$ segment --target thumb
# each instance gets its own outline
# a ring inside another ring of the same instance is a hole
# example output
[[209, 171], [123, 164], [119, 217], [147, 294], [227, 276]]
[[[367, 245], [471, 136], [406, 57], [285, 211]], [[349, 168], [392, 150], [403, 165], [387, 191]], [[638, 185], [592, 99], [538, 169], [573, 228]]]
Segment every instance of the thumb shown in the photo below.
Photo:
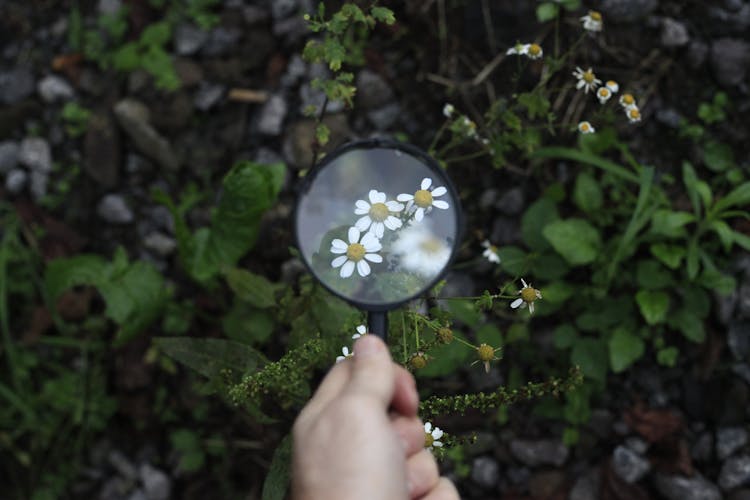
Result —
[[353, 367], [350, 382], [345, 392], [351, 395], [363, 396], [374, 399], [384, 410], [390, 406], [395, 390], [395, 375], [394, 366], [388, 348], [382, 340], [373, 334], [362, 336], [354, 345]]

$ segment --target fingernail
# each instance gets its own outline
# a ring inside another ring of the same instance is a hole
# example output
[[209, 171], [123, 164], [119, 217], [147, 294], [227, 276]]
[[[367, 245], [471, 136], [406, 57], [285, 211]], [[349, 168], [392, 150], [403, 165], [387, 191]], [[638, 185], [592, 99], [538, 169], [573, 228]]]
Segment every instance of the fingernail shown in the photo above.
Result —
[[354, 348], [355, 356], [364, 357], [375, 355], [383, 349], [383, 345], [382, 341], [373, 335], [367, 335], [362, 337], [355, 343]]

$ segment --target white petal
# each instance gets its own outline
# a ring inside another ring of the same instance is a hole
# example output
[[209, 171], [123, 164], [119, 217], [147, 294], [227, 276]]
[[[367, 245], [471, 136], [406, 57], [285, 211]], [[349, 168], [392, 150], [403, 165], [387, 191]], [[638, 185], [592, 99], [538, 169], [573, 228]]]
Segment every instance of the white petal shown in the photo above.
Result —
[[450, 205], [446, 202], [442, 200], [433, 200], [432, 206], [433, 206], [440, 209], [448, 209]]
[[424, 209], [421, 207], [417, 209], [415, 213], [415, 220], [418, 222], [422, 221], [424, 217]]
[[356, 327], [357, 332], [361, 334], [366, 334], [367, 330], [367, 327], [363, 324]]
[[432, 436], [435, 440], [439, 440], [443, 435], [444, 433], [441, 429], [436, 427], [432, 432], [431, 434]]
[[401, 227], [403, 225], [402, 224], [401, 220], [393, 216], [389, 216], [384, 222], [385, 226], [389, 229], [391, 230], [395, 230]]
[[516, 308], [517, 308], [523, 304], [523, 299], [521, 298], [519, 298], [517, 299], [511, 303], [511, 308], [515, 309]]
[[440, 186], [434, 189], [433, 189], [431, 193], [433, 197], [437, 197], [441, 196], [447, 192], [447, 190], [444, 186]]
[[341, 277], [343, 278], [347, 278], [351, 276], [353, 272], [355, 267], [355, 263], [351, 260], [347, 260], [345, 264], [341, 267], [340, 276]]
[[359, 230], [355, 227], [350, 227], [348, 231], [348, 240], [350, 244], [359, 242], [360, 234], [361, 234]]
[[337, 248], [332, 246], [330, 250], [331, 253], [336, 254], [342, 254], [346, 253], [347, 249]]
[[363, 200], [357, 200], [355, 204], [355, 206], [359, 209], [365, 210], [366, 211], [370, 209], [371, 205], [365, 201]]
[[581, 79], [581, 81], [580, 79], [576, 85], [576, 88], [579, 89], [580, 89], [586, 85], [587, 85], [585, 81]]
[[392, 200], [385, 203], [390, 212], [398, 212], [404, 209], [404, 205], [395, 201]]
[[534, 312], [534, 308], [535, 308], [534, 302], [532, 302], [528, 304], [529, 309], [529, 313], [531, 316]]
[[377, 263], [381, 263], [383, 260], [382, 256], [379, 255], [374, 253], [366, 253], [364, 257], [366, 259], [372, 262]]
[[349, 356], [349, 350], [347, 346], [343, 346], [345, 347], [342, 347], [342, 352], [344, 356]]
[[414, 197], [413, 195], [404, 193], [405, 194], [400, 194], [397, 196], [397, 200], [403, 202], [409, 201], [414, 199]]
[[379, 202], [377, 201], [378, 195], [378, 191], [374, 189], [371, 189], [368, 194], [368, 198], [372, 204]]
[[438, 441], [434, 441], [436, 442], [433, 442], [433, 446], [438, 448], [443, 446], [442, 442]]
[[350, 337], [354, 340], [359, 339], [361, 336], [361, 334], [357, 333], [351, 336], [353, 337]]
[[432, 183], [432, 179], [430, 178], [424, 178], [421, 182], [421, 184], [420, 189], [425, 190], [427, 190], [430, 186]]
[[376, 192], [376, 194], [374, 198], [374, 203], [385, 203], [386, 199], [386, 194], [383, 192]]
[[521, 280], [522, 283], [524, 289], [525, 288], [529, 287], [529, 286], [522, 277]]
[[337, 363], [344, 361], [346, 358], [343, 356], [337, 356], [336, 360], [336, 364]]
[[373, 228], [375, 233], [376, 238], [382, 238], [384, 234], [384, 225], [382, 222], [378, 222], [373, 224]]
[[338, 248], [346, 250], [348, 246], [343, 240], [339, 239], [335, 239], [333, 240], [332, 240], [331, 244], [333, 248]]
[[364, 259], [357, 262], [357, 269], [360, 276], [365, 277], [369, 275], [371, 271], [371, 270], [369, 265]]
[[356, 216], [357, 215], [361, 215], [368, 214], [369, 212], [369, 208], [367, 209], [355, 208], [354, 212]]
[[426, 433], [430, 433], [432, 429], [432, 424], [429, 422], [425, 422], [424, 427], [424, 429]]
[[332, 267], [335, 268], [342, 266], [348, 259], [348, 258], [345, 254], [334, 259], [331, 264]]
[[372, 221], [370, 217], [366, 215], [358, 220], [355, 224], [355, 228], [362, 232], [368, 229], [371, 225]]
[[[382, 247], [376, 236], [371, 232], [367, 232], [362, 239], [361, 243], [365, 248], [369, 252], [374, 252], [378, 251]], [[375, 250], [376, 246], [378, 250]]]

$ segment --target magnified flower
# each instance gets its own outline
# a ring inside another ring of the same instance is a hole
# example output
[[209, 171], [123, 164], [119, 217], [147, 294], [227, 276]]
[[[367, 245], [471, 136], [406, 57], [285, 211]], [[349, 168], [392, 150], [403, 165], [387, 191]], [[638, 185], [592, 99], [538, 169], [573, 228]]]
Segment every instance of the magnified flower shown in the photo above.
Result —
[[635, 105], [626, 108], [626, 114], [630, 123], [635, 123], [641, 121], [641, 114], [638, 107]]
[[440, 428], [436, 427], [433, 428], [432, 422], [425, 422], [424, 426], [425, 436], [425, 448], [431, 450], [436, 447], [442, 447], [443, 443], [439, 439], [445, 434]]
[[599, 101], [601, 104], [605, 104], [612, 96], [612, 92], [608, 87], [604, 86], [600, 88], [599, 88], [597, 92], [597, 97]]
[[610, 80], [605, 83], [605, 86], [613, 93], [617, 93], [619, 90], [619, 85], [616, 81]]
[[583, 28], [588, 31], [594, 32], [598, 32], [602, 30], [603, 24], [602, 17], [599, 12], [590, 10], [587, 15], [580, 18], [583, 24]]
[[424, 214], [430, 212], [433, 206], [440, 209], [449, 209], [449, 204], [443, 200], [435, 200], [434, 198], [439, 197], [445, 194], [448, 190], [443, 186], [435, 187], [430, 189], [432, 182], [432, 178], [424, 178], [421, 182], [420, 189], [412, 195], [404, 193], [397, 196], [397, 200], [401, 202], [407, 202], [407, 210], [411, 210], [415, 206], [417, 207], [414, 214], [415, 220], [419, 222], [424, 218]]
[[448, 103], [444, 105], [443, 110], [443, 115], [447, 118], [451, 118], [453, 114], [455, 111], [455, 109], [453, 105], [449, 103]]
[[392, 246], [392, 253], [400, 258], [400, 264], [405, 270], [419, 274], [426, 278], [434, 277], [444, 268], [451, 255], [451, 249], [442, 238], [437, 237], [433, 232], [420, 225], [407, 228], [399, 232], [399, 236]]
[[338, 356], [336, 359], [336, 363], [343, 361], [348, 358], [353, 357], [354, 353], [349, 351], [348, 347], [344, 346], [342, 349], [342, 353], [343, 355]]
[[331, 267], [336, 268], [341, 267], [340, 274], [341, 278], [347, 278], [351, 276], [356, 266], [359, 276], [365, 277], [369, 275], [371, 271], [369, 264], [365, 261], [376, 263], [382, 262], [382, 257], [375, 252], [380, 251], [382, 247], [379, 241], [373, 234], [369, 232], [362, 237], [360, 242], [361, 233], [355, 226], [348, 229], [348, 244], [340, 239], [334, 239], [331, 243], [331, 247], [330, 251], [335, 254], [344, 254], [335, 258], [331, 263]]
[[587, 121], [583, 121], [578, 124], [578, 129], [580, 133], [585, 134], [590, 134], [595, 132], [595, 130], [593, 126]]
[[373, 189], [369, 191], [368, 195], [370, 202], [362, 200], [357, 200], [355, 206], [355, 215], [364, 215], [355, 223], [355, 227], [359, 230], [363, 232], [369, 228], [378, 239], [383, 237], [385, 227], [391, 230], [395, 230], [401, 227], [402, 223], [401, 220], [392, 215], [403, 210], [404, 205], [392, 200], [386, 202], [386, 194]]
[[537, 300], [542, 298], [541, 292], [525, 282], [522, 278], [523, 288], [517, 292], [520, 297], [511, 303], [511, 308], [524, 308], [528, 305], [530, 314], [533, 314], [534, 310], [534, 302]]
[[632, 106], [636, 106], [636, 101], [633, 96], [632, 94], [626, 93], [620, 97], [619, 102], [626, 110]]
[[594, 90], [602, 83], [601, 80], [597, 79], [591, 68], [588, 68], [585, 72], [579, 67], [577, 67], [573, 74], [578, 80], [575, 88], [579, 89], [583, 88], [586, 93], [590, 90]]
[[352, 339], [358, 339], [363, 336], [367, 334], [367, 330], [366, 326], [363, 324], [356, 327], [357, 332], [353, 336], [352, 334]]
[[485, 240], [482, 245], [485, 249], [483, 252], [483, 256], [488, 260], [493, 263], [500, 264], [501, 260], [498, 254], [498, 248], [490, 243], [489, 240]]

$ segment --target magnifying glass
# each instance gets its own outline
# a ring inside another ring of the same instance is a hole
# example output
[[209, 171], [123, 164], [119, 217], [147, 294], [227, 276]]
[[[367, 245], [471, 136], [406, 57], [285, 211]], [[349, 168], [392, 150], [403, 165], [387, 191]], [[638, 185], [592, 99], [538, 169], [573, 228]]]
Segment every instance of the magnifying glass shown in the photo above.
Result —
[[353, 305], [368, 312], [369, 331], [385, 339], [387, 332], [387, 312], [419, 296], [436, 284], [450, 264], [457, 250], [462, 224], [462, 218], [458, 195], [451, 181], [436, 161], [414, 146], [380, 139], [349, 143], [329, 154], [309, 172], [300, 190], [295, 215], [295, 235], [304, 263], [326, 289]]

